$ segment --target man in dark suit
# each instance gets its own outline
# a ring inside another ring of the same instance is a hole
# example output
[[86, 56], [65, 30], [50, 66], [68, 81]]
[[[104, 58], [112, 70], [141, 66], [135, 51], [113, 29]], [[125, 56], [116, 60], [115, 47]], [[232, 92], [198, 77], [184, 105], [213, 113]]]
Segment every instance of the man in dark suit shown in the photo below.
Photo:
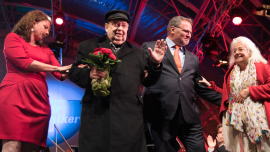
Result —
[[[208, 152], [228, 152], [225, 148], [223, 135], [223, 131], [222, 124], [219, 124], [217, 127], [218, 131], [217, 136], [215, 140], [213, 140], [212, 136], [209, 135], [207, 138], [208, 150]], [[216, 146], [217, 144], [217, 148]]]
[[[145, 52], [126, 41], [128, 28], [130, 19], [128, 12], [121, 10], [114, 10], [106, 13], [105, 18], [106, 23], [105, 24], [106, 35], [98, 39], [87, 40], [79, 44], [77, 59], [70, 70], [69, 75], [69, 79], [76, 84], [86, 89], [82, 100], [81, 123], [79, 135], [79, 152], [147, 152], [144, 131], [142, 109], [143, 102], [140, 94], [139, 87], [140, 83], [148, 87], [156, 83], [161, 73], [162, 67], [162, 60], [167, 48], [166, 44], [163, 40], [157, 42], [155, 49], [149, 51], [151, 58], [148, 66], [146, 63], [145, 56]], [[98, 47], [109, 48], [114, 52], [117, 58], [121, 60], [118, 66], [113, 68], [110, 73], [112, 80], [110, 90], [110, 95], [103, 97], [94, 96], [90, 80], [104, 77], [105, 73], [99, 70], [90, 63], [89, 68], [82, 68], [81, 64], [86, 64], [82, 61]], [[144, 72], [147, 68], [148, 72], [148, 76], [146, 78]]]
[[[158, 82], [154, 86], [144, 88], [144, 105], [145, 107], [144, 112], [155, 146], [156, 152], [175, 152], [179, 149], [179, 145], [176, 141], [176, 136], [178, 136], [188, 152], [200, 152], [205, 151], [204, 141], [199, 110], [195, 103], [195, 92], [201, 97], [217, 105], [220, 105], [222, 95], [206, 87], [206, 86], [197, 82], [202, 78], [199, 72], [199, 61], [197, 57], [190, 52], [184, 47], [189, 43], [192, 32], [192, 20], [181, 16], [178, 16], [171, 19], [167, 27], [168, 35], [166, 39], [168, 49], [162, 61], [163, 65], [162, 73]], [[149, 47], [153, 49], [156, 42], [147, 42], [142, 45], [142, 49], [146, 51]]]

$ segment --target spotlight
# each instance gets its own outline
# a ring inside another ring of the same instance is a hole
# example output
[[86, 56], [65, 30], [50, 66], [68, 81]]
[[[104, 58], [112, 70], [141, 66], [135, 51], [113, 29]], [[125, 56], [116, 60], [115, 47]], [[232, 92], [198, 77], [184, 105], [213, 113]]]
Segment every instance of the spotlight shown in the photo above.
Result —
[[62, 20], [64, 19], [57, 17], [59, 18], [56, 18], [55, 22], [56, 20], [56, 24], [61, 25], [62, 25], [64, 21]]
[[218, 41], [218, 37], [209, 36], [211, 35], [208, 32], [207, 35], [206, 33], [204, 37], [203, 35], [201, 42], [203, 43], [203, 48], [204, 56], [207, 57], [215, 58], [218, 54], [218, 48], [219, 44]]
[[232, 20], [232, 22], [236, 25], [240, 25], [242, 22], [242, 18], [240, 17], [234, 17]]
[[55, 16], [54, 14], [54, 23], [59, 26], [62, 26], [65, 20], [65, 16], [62, 12], [58, 12]]
[[237, 25], [240, 25], [242, 22], [243, 14], [241, 10], [239, 9], [241, 8], [235, 7], [237, 8], [233, 8], [232, 7], [230, 16], [233, 23], [233, 24]]
[[270, 17], [270, 1], [268, 0], [263, 0], [262, 5], [257, 8], [252, 13], [256, 15], [263, 16], [265, 16]]

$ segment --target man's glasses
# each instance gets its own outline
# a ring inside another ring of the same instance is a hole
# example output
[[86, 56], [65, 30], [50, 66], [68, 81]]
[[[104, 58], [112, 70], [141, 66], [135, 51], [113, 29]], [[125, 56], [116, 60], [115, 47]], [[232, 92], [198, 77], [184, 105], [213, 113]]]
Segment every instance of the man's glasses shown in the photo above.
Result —
[[190, 31], [177, 26], [174, 26], [174, 27], [182, 29], [182, 31], [186, 33], [187, 34], [193, 35], [192, 34], [192, 32]]

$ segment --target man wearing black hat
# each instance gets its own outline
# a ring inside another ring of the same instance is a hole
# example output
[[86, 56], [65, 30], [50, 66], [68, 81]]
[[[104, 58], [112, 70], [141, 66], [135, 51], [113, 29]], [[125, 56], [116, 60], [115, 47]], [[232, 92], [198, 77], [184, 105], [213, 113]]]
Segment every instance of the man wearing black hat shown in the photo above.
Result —
[[[146, 86], [154, 85], [157, 82], [162, 70], [162, 60], [167, 48], [163, 40], [158, 41], [154, 50], [148, 49], [152, 60], [146, 64], [145, 52], [132, 45], [126, 41], [130, 18], [128, 12], [121, 10], [114, 10], [106, 13], [105, 18], [106, 23], [105, 24], [106, 35], [99, 39], [87, 40], [79, 44], [77, 59], [70, 70], [69, 79], [81, 87], [86, 88], [82, 101], [81, 124], [79, 136], [79, 152], [147, 152], [144, 134], [142, 111], [143, 102], [138, 88], [141, 83]], [[103, 97], [94, 96], [91, 84], [91, 79], [104, 77], [105, 73], [101, 71], [97, 70], [97, 68], [90, 64], [88, 68], [80, 68], [83, 61], [97, 47], [109, 48], [114, 52], [117, 58], [121, 60], [120, 65], [111, 70], [110, 75], [112, 79], [110, 90], [110, 95]], [[147, 68], [148, 72], [146, 77], [144, 72]]]

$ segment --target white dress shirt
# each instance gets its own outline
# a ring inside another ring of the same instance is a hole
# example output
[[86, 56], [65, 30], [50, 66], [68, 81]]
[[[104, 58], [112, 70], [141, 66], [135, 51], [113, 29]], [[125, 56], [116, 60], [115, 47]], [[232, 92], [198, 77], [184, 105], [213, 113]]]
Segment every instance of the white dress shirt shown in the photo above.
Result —
[[[166, 40], [167, 46], [168, 44], [169, 49], [173, 56], [174, 56], [174, 52], [176, 48], [175, 47], [176, 44], [171, 40], [167, 37]], [[185, 58], [185, 52], [182, 50], [184, 50], [183, 47], [180, 47], [179, 51], [179, 55], [181, 60], [181, 68], [183, 69]]]

